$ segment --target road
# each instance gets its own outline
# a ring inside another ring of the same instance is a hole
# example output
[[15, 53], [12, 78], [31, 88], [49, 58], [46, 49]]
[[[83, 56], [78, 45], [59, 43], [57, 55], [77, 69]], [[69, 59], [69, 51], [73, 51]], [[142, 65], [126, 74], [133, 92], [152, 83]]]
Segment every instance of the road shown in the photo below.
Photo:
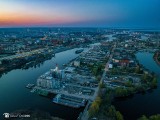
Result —
[[[111, 51], [111, 53], [109, 57], [108, 61], [105, 66], [105, 68], [100, 81], [100, 84], [104, 82], [103, 81], [106, 75], [106, 72], [110, 70], [109, 69], [108, 66], [112, 59], [115, 47], [117, 46], [115, 45], [113, 45], [113, 47]], [[81, 116], [81, 120], [88, 120], [89, 117], [87, 109], [86, 108]], [[92, 101], [88, 101], [91, 102], [96, 99], [96, 98], [98, 95], [98, 93], [100, 89], [98, 86], [95, 91], [95, 93], [93, 97], [92, 96]], [[89, 106], [85, 107], [88, 108], [88, 107]]]

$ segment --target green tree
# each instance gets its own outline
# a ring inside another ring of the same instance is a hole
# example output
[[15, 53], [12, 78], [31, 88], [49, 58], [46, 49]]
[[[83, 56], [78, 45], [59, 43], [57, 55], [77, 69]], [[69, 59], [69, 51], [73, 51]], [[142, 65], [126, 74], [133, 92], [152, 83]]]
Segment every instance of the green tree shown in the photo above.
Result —
[[150, 120], [144, 115], [137, 120]]
[[136, 91], [141, 92], [145, 92], [146, 90], [145, 85], [140, 85], [136, 86], [135, 90], [136, 88]]
[[139, 74], [140, 72], [140, 66], [138, 65], [135, 69], [135, 73]]
[[155, 76], [151, 82], [151, 88], [153, 88], [157, 87], [157, 82], [158, 82], [156, 77]]
[[116, 97], [120, 97], [127, 96], [128, 95], [128, 91], [124, 88], [119, 87], [115, 89], [115, 95]]
[[102, 101], [103, 100], [99, 97], [98, 96], [95, 100], [96, 103], [100, 106], [100, 105]]
[[160, 120], [160, 114], [156, 114], [158, 115], [153, 115], [149, 117], [149, 120]]
[[88, 113], [89, 111], [89, 116], [91, 117], [96, 115], [99, 110], [99, 105], [94, 101], [90, 107]]
[[160, 114], [156, 114], [158, 115], [153, 115], [148, 118], [144, 115], [137, 120], [160, 120]]
[[129, 87], [128, 89], [127, 87], [128, 94], [133, 94], [135, 92], [135, 88], [133, 87]]
[[131, 81], [127, 81], [125, 85], [128, 87], [129, 87], [133, 86]]
[[99, 75], [95, 78], [99, 81], [101, 80], [101, 75]]
[[105, 97], [105, 102], [109, 104], [111, 103], [111, 93], [107, 93]]
[[114, 117], [116, 113], [115, 107], [112, 105], [108, 108], [108, 115], [112, 117]]
[[98, 68], [96, 67], [94, 67], [93, 70], [92, 70], [94, 75], [97, 76], [98, 74]]
[[102, 101], [100, 97], [97, 97], [93, 103], [92, 104], [89, 110], [89, 116], [91, 117], [97, 114], [99, 110], [100, 105]]
[[101, 83], [99, 83], [99, 87], [101, 88], [105, 88], [105, 84]]
[[116, 111], [116, 120], [123, 120], [123, 115], [118, 111]]
[[142, 78], [142, 82], [147, 83], [149, 79], [149, 75], [145, 73], [146, 74], [143, 74]]

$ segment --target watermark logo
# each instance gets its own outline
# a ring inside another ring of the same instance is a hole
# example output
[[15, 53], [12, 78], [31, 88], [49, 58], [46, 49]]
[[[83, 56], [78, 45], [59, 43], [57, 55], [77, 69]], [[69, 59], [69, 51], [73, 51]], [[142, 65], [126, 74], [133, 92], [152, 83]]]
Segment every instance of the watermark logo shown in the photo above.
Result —
[[3, 114], [5, 118], [9, 118], [10, 116], [10, 114], [9, 113], [5, 113]]
[[7, 118], [30, 118], [30, 115], [28, 114], [14, 113], [3, 113], [4, 117]]

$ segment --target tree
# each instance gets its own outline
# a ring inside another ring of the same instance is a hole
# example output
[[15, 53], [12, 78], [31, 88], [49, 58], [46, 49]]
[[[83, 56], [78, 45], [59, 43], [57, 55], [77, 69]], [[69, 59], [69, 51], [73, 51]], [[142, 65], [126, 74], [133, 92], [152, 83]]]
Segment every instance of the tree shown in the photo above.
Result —
[[144, 115], [140, 118], [137, 120], [160, 120], [160, 114], [156, 114], [158, 115], [153, 115], [148, 118]]
[[119, 111], [116, 111], [116, 120], [123, 120], [123, 116], [122, 115]]
[[151, 82], [151, 88], [153, 88], [157, 87], [157, 82], [158, 82], [156, 77], [155, 76]]
[[109, 93], [107, 93], [105, 97], [105, 102], [110, 104], [111, 102], [111, 94]]
[[99, 110], [100, 105], [102, 101], [100, 97], [97, 97], [93, 103], [92, 104], [89, 110], [89, 116], [91, 117], [97, 114]]
[[94, 67], [93, 70], [92, 70], [94, 75], [97, 76], [98, 74], [98, 68], [96, 67]]
[[110, 74], [118, 74], [117, 70], [118, 69], [112, 68], [110, 72], [112, 73]]
[[160, 120], [160, 114], [156, 114], [158, 115], [153, 115], [149, 117], [149, 120]]
[[99, 106], [100, 106], [100, 105], [102, 101], [103, 100], [99, 97], [97, 97], [95, 101]]
[[89, 109], [88, 113], [89, 111], [89, 116], [91, 117], [95, 116], [99, 109], [99, 105], [94, 101]]
[[149, 79], [149, 75], [145, 73], [144, 75], [143, 73], [142, 80], [144, 83], [147, 83], [148, 79]]
[[105, 88], [105, 84], [101, 83], [99, 83], [99, 87], [101, 88]]
[[129, 94], [133, 94], [135, 92], [135, 88], [134, 87], [130, 87], [128, 88], [127, 89]]
[[99, 81], [101, 80], [101, 75], [99, 75], [95, 78]]
[[149, 120], [144, 114], [142, 117], [137, 120]]
[[129, 87], [133, 86], [131, 81], [128, 81], [124, 84], [128, 87]]
[[127, 96], [128, 95], [128, 91], [124, 88], [119, 87], [115, 89], [115, 95], [116, 97], [120, 97]]
[[112, 117], [114, 117], [116, 113], [115, 107], [112, 105], [108, 108], [108, 115]]
[[135, 69], [135, 73], [139, 74], [140, 72], [140, 66], [138, 65]]

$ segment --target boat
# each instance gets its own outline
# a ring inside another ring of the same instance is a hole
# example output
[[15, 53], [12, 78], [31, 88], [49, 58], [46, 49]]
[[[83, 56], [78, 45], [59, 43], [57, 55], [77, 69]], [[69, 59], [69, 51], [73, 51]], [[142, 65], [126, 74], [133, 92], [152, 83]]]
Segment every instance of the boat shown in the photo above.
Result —
[[83, 52], [84, 49], [78, 49], [80, 50], [76, 50], [75, 53], [78, 54], [82, 52]]
[[27, 83], [26, 88], [31, 89], [36, 85], [32, 84], [28, 84]]
[[35, 88], [34, 88], [29, 92], [34, 93], [38, 90]]
[[68, 66], [65, 64], [63, 64], [63, 66]]

